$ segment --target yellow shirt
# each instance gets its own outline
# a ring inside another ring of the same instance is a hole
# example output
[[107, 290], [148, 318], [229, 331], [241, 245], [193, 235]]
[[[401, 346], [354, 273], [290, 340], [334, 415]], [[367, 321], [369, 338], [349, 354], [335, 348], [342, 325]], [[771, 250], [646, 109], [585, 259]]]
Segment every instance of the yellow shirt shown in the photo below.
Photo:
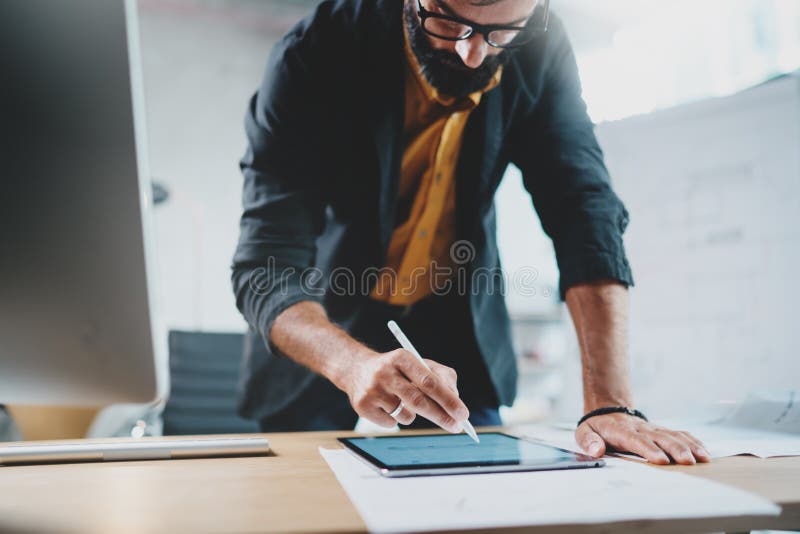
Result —
[[453, 267], [450, 250], [455, 234], [456, 168], [465, 126], [471, 112], [480, 102], [482, 95], [499, 84], [502, 71], [501, 67], [487, 86], [463, 99], [457, 99], [441, 94], [425, 80], [405, 33], [406, 66], [405, 71], [405, 102], [404, 149], [398, 195], [397, 220], [402, 222], [394, 229], [389, 245], [385, 267], [371, 293], [373, 299], [396, 305], [410, 305], [429, 295], [447, 279], [443, 274]]

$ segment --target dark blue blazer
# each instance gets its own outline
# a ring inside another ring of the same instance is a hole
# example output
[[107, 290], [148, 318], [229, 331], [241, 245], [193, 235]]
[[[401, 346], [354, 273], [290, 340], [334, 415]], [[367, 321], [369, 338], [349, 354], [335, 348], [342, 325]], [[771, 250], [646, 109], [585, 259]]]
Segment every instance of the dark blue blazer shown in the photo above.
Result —
[[[385, 265], [385, 256], [396, 221], [395, 214], [403, 146], [404, 90], [404, 57], [401, 0], [327, 0], [275, 45], [261, 86], [250, 101], [245, 120], [249, 147], [241, 163], [244, 182], [240, 239], [234, 256], [232, 281], [237, 304], [252, 330], [247, 334], [240, 412], [259, 419], [285, 408], [315, 377], [311, 372], [279, 354], [267, 343], [269, 330], [278, 313], [301, 300], [322, 301], [332, 319], [345, 327], [367, 298], [368, 291], [330, 291], [331, 272], [349, 272], [356, 276]], [[509, 162], [519, 167], [545, 232], [552, 238], [558, 262], [561, 297], [571, 285], [596, 279], [614, 279], [628, 285], [633, 282], [621, 239], [629, 216], [610, 186], [609, 177], [584, 104], [573, 51], [560, 21], [554, 17], [547, 35], [514, 52], [498, 86], [485, 95], [467, 123], [457, 170], [457, 238], [468, 241], [474, 252], [466, 269], [499, 269], [493, 197]], [[500, 277], [482, 277], [485, 286], [469, 292], [475, 334], [500, 402], [509, 406], [516, 396], [517, 373]]]

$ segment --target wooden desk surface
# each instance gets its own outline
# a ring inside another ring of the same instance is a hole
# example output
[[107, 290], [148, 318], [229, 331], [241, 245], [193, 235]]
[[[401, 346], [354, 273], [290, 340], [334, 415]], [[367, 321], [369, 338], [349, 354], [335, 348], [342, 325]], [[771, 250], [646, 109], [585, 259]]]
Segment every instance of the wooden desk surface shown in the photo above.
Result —
[[[337, 532], [364, 531], [365, 525], [318, 451], [318, 447], [334, 448], [339, 446], [335, 439], [347, 432], [266, 434], [276, 455], [268, 457], [97, 463], [0, 467], [0, 531], [161, 532], [266, 532]], [[800, 529], [800, 457], [763, 460], [751, 457], [731, 457], [692, 467], [669, 466], [657, 468], [681, 471], [752, 491], [781, 505], [784, 513], [777, 519], [752, 518], [667, 521], [644, 521], [599, 525], [574, 525], [555, 528], [511, 529], [541, 532], [605, 532], [626, 528], [659, 532], [743, 531], [753, 529]]]

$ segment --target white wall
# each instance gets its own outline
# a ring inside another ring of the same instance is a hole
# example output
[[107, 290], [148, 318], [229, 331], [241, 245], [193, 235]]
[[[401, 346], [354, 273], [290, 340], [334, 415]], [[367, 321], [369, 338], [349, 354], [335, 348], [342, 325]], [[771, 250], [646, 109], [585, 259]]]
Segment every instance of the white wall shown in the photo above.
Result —
[[796, 77], [773, 82], [728, 98], [712, 100], [599, 126], [598, 133], [618, 192], [631, 212], [631, 223], [625, 239], [637, 286], [631, 292], [631, 353], [634, 384], [642, 405], [653, 413], [678, 416], [719, 401], [740, 399], [750, 389], [796, 388], [800, 379], [800, 360], [797, 356], [796, 307], [800, 294], [796, 271], [800, 258], [800, 80]]
[[[795, 267], [800, 264], [800, 81], [796, 77], [775, 81], [727, 98], [714, 99], [620, 121], [600, 124], [597, 129], [615, 189], [631, 212], [631, 223], [624, 239], [637, 286], [631, 289], [630, 354], [635, 397], [646, 412], [657, 417], [687, 417], [701, 410], [711, 414], [716, 403], [740, 400], [749, 390], [797, 388], [800, 370], [795, 339], [795, 307], [800, 298]], [[542, 232], [516, 169], [510, 169], [497, 195], [498, 236], [505, 269], [510, 273], [529, 265], [541, 270], [541, 285], [555, 285], [558, 277], [549, 240]], [[532, 331], [546, 331], [545, 323], [529, 324], [516, 332], [520, 354], [531, 347], [547, 351], [546, 365], [523, 367], [521, 398], [543, 394], [556, 397], [555, 417], [571, 420], [580, 413], [582, 403], [579, 353], [567, 314], [563, 313], [562, 343], [543, 345]], [[547, 316], [554, 306], [540, 295], [526, 298], [510, 288], [509, 305], [514, 316]], [[527, 348], [518, 342], [532, 336]]]
[[502, 263], [508, 282], [506, 299], [511, 316], [551, 316], [558, 313], [559, 306], [558, 297], [558, 270], [551, 240], [544, 232], [533, 206], [530, 196], [522, 184], [521, 172], [514, 166], [509, 166], [495, 197], [498, 232], [498, 245], [500, 249]]
[[259, 84], [272, 44], [303, 12], [284, 9], [276, 2], [190, 2], [140, 1], [140, 21], [151, 169], [155, 181], [165, 184], [171, 194], [168, 202], [155, 208], [155, 222], [162, 315], [169, 329], [193, 329], [211, 331], [243, 331], [246, 325], [236, 309], [230, 282], [230, 265], [238, 234], [238, 223], [241, 212], [241, 179], [238, 162], [246, 147], [243, 119], [247, 101]]

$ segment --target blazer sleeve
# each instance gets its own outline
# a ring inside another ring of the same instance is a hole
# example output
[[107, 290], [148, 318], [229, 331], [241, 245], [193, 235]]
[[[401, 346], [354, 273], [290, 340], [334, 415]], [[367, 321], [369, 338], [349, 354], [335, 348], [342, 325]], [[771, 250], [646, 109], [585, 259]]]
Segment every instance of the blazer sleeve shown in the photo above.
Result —
[[240, 236], [233, 260], [232, 284], [238, 308], [248, 323], [267, 341], [270, 329], [276, 317], [289, 306], [304, 300], [321, 301], [320, 289], [311, 286], [315, 278], [307, 276], [316, 259], [316, 239], [323, 230], [326, 201], [325, 170], [331, 133], [327, 124], [319, 80], [325, 76], [324, 65], [313, 53], [314, 43], [298, 29], [274, 46], [262, 84], [249, 102], [244, 123], [249, 147], [239, 165], [243, 175], [243, 212], [240, 223]]
[[602, 279], [614, 279], [628, 286], [633, 284], [632, 273], [624, 249], [622, 237], [629, 220], [628, 212], [611, 187], [607, 169], [582, 97], [577, 66], [572, 48], [561, 24], [556, 19], [548, 33], [545, 51], [539, 58], [542, 62], [538, 83], [539, 99], [517, 129], [512, 144], [511, 159], [522, 171], [524, 185], [530, 194], [544, 230], [553, 242], [560, 274], [559, 288], [562, 300], [570, 287], [579, 283]]

